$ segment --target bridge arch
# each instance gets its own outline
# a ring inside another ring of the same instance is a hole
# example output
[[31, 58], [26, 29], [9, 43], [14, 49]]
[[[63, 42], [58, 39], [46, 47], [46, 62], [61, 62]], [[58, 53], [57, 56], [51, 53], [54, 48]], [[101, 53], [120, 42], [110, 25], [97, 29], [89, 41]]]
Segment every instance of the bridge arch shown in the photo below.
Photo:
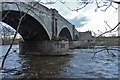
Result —
[[68, 39], [68, 40], [72, 40], [72, 36], [68, 28], [66, 27], [62, 29], [61, 30], [58, 35], [60, 36], [58, 37], [64, 37]]
[[47, 30], [44, 25], [41, 24], [36, 18], [29, 14], [27, 14], [26, 13], [13, 10], [8, 13], [7, 9], [6, 11], [3, 11], [2, 13], [2, 17], [6, 16], [2, 22], [3, 22], [9, 25], [15, 29], [16, 30], [20, 19], [22, 15], [23, 16], [25, 13], [26, 15], [25, 16], [21, 22], [19, 31], [18, 31], [21, 35], [25, 41], [39, 41], [46, 40], [50, 40], [50, 36]]

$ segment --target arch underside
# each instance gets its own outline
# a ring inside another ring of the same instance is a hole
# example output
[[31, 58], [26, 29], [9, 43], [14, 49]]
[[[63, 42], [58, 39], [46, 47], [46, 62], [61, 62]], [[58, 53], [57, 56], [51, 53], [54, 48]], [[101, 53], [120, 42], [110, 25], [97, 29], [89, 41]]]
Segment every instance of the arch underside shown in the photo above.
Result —
[[72, 37], [69, 30], [67, 28], [63, 28], [59, 34], [59, 37], [64, 37], [68, 39], [68, 40], [72, 40]]
[[[31, 16], [27, 14], [25, 16], [21, 21], [20, 27], [18, 32], [20, 33], [24, 40], [25, 41], [37, 41], [50, 40], [50, 39], [46, 31], [42, 25], [34, 18]], [[8, 11], [3, 11], [2, 14], [2, 18], [3, 18], [5, 19], [1, 21], [9, 25], [15, 29], [16, 31], [17, 29], [17, 27], [20, 21], [20, 18], [26, 13], [16, 11], [12, 11], [7, 14]], [[3, 17], [6, 16], [5, 18]]]

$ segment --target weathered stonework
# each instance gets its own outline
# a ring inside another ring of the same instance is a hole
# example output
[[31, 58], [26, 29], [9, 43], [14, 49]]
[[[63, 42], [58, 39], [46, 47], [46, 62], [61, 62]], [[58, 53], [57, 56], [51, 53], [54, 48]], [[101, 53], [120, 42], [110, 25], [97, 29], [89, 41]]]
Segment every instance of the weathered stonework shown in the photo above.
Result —
[[[64, 37], [70, 38], [70, 40], [76, 40], [74, 36], [77, 35], [79, 38], [79, 34], [78, 32], [75, 28], [75, 26], [69, 22], [59, 14], [57, 10], [53, 9], [50, 9], [44, 6], [37, 2], [30, 2], [26, 3], [20, 2], [17, 3], [13, 2], [5, 2], [0, 4], [2, 4], [2, 11], [0, 11], [0, 14], [1, 12], [4, 18], [5, 14], [9, 13], [3, 21], [4, 22], [8, 24], [15, 29], [16, 29], [18, 25], [17, 26], [18, 22], [17, 21], [21, 15], [22, 14], [26, 14], [25, 19], [25, 21], [22, 20], [23, 24], [22, 22], [20, 28], [19, 32], [25, 40], [30, 41], [32, 41], [30, 40], [35, 38], [27, 39], [25, 38], [29, 37], [25, 35], [29, 35], [30, 37], [34, 35], [37, 37], [35, 40], [42, 40], [37, 38], [39, 37], [39, 38], [45, 35], [47, 35], [45, 39], [50, 40], [53, 38], [51, 37], [56, 37], [60, 36], [61, 38], [60, 34], [66, 34], [61, 36]], [[67, 34], [64, 33], [66, 33], [64, 29], [67, 29]], [[42, 28], [43, 30], [44, 28], [44, 32], [40, 32], [43, 31]], [[42, 31], [37, 31], [38, 30], [40, 29], [40, 30]], [[63, 32], [63, 33], [60, 32], [64, 31]], [[45, 34], [42, 34], [43, 33]]]
[[69, 50], [69, 42], [67, 41], [39, 41], [37, 42], [20, 42], [19, 46], [20, 52], [21, 54], [36, 55], [64, 55], [68, 54]]

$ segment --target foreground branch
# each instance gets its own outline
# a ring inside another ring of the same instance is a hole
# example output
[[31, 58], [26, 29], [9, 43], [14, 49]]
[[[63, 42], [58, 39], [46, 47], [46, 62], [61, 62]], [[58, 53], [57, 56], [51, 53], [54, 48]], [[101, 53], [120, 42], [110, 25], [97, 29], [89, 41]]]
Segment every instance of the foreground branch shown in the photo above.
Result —
[[[120, 24], [120, 22], [118, 22], [118, 24], [113, 28], [109, 27], [111, 26], [109, 25], [108, 24], [105, 20], [104, 22], [108, 25], [107, 26], [111, 29], [99, 35], [98, 38], [102, 36], [107, 33], [109, 33], [115, 30]], [[115, 50], [120, 51], [120, 50], [116, 49], [110, 49], [106, 47], [106, 48], [103, 49], [96, 52], [94, 52], [92, 59], [94, 58], [96, 54], [105, 50], [106, 50], [109, 55], [109, 50]]]
[[[110, 54], [109, 50], [113, 50], [120, 51], [120, 49], [112, 49], [107, 48], [94, 52], [92, 59], [94, 59], [96, 54], [105, 50], [106, 50], [108, 54]], [[116, 54], [112, 53], [113, 56], [116, 56], [114, 55]]]
[[105, 34], [111, 32], [117, 28], [120, 24], [120, 21], [114, 28], [101, 34], [97, 37], [100, 37]]

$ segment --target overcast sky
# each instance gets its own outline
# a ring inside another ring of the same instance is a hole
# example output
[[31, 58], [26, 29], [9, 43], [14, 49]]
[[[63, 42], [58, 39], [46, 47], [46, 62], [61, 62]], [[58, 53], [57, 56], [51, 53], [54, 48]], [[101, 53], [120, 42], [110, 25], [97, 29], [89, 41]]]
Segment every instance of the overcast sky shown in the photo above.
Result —
[[[86, 7], [82, 9], [77, 12], [78, 11], [72, 11], [69, 9], [76, 9], [74, 8], [79, 7], [76, 1], [78, 0], [69, 0], [69, 1], [67, 0], [65, 4], [60, 3], [59, 0], [56, 4], [44, 5], [47, 6], [49, 8], [53, 8], [57, 9], [62, 16], [68, 20], [73, 24], [76, 26], [77, 30], [82, 32], [85, 31], [89, 31], [87, 30], [93, 31], [98, 34], [102, 33], [100, 32], [105, 32], [105, 31], [110, 29], [105, 23], [104, 21], [107, 21], [108, 23], [112, 28], [116, 26], [118, 22], [118, 10], [115, 10], [115, 9], [111, 7], [107, 9], [108, 10], [104, 12], [99, 9], [95, 13], [96, 5], [95, 3], [87, 5]], [[113, 5], [116, 6], [117, 8], [117, 5]]]

